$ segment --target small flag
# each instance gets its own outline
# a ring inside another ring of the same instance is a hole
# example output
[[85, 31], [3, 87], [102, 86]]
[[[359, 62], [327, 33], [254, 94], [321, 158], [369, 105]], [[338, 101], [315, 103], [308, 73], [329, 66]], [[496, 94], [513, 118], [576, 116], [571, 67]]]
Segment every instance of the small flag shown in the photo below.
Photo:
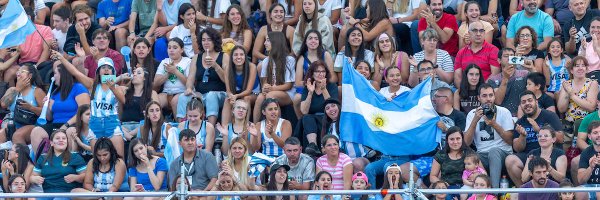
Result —
[[27, 36], [35, 31], [35, 27], [24, 10], [21, 4], [18, 0], [9, 0], [4, 12], [0, 18], [0, 49], [12, 47], [17, 46], [25, 42]]

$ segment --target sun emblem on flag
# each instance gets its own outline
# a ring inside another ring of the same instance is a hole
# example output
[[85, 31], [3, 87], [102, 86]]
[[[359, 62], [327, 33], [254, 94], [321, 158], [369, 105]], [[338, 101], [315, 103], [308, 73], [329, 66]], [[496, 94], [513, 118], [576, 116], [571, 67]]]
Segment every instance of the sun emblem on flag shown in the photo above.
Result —
[[382, 113], [374, 113], [372, 117], [371, 123], [378, 128], [380, 128], [384, 127], [387, 123], [387, 119], [385, 117]]

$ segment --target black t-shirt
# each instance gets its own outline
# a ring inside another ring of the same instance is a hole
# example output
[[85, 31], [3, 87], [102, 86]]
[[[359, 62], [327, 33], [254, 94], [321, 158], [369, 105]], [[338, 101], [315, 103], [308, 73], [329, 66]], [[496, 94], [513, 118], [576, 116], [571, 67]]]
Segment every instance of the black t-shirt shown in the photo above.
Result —
[[[308, 114], [323, 113], [324, 113], [325, 104], [324, 104], [326, 99], [324, 98], [323, 94], [318, 95], [314, 92], [312, 97], [310, 106]], [[338, 89], [336, 84], [334, 83], [327, 83], [326, 87], [331, 98], [336, 98], [337, 100], [338, 94]], [[301, 99], [302, 101], [306, 100], [306, 99], [308, 95], [308, 89], [305, 88], [302, 93]]]
[[555, 106], [554, 99], [553, 99], [548, 95], [544, 92], [542, 92], [542, 95], [537, 99], [538, 101], [538, 106], [543, 109], [546, 109], [550, 107]]
[[[565, 153], [562, 149], [558, 148], [553, 148], [550, 157], [550, 165], [555, 169], [557, 169], [556, 162], [559, 156], [565, 155]], [[542, 156], [541, 155], [541, 149], [539, 148], [531, 150], [528, 154], [528, 156], [531, 155], [538, 157]], [[555, 181], [559, 181], [553, 179], [552, 176], [549, 176], [549, 178]], [[525, 166], [526, 168], [528, 167], [526, 166]], [[562, 181], [561, 179], [560, 181]]]
[[461, 128], [461, 130], [464, 130], [465, 129], [466, 117], [464, 113], [455, 109], [453, 109], [453, 110], [449, 115], [445, 115], [442, 113], [438, 113], [438, 114], [440, 117], [440, 119], [448, 128], [453, 126], [457, 126]]
[[[545, 59], [545, 57], [544, 52], [541, 51], [535, 48], [534, 47], [531, 51], [523, 56], [526, 59], [534, 61], [537, 59]], [[527, 70], [524, 66], [520, 65], [518, 65], [517, 64], [516, 69], [521, 70]]]
[[[599, 16], [600, 16], [600, 10], [595, 9], [593, 10], [587, 9], [586, 13], [582, 19], [581, 20], [577, 20], [573, 17], [570, 21], [566, 22], [562, 31], [562, 36], [564, 39], [563, 43], [565, 43], [569, 41], [570, 40], [570, 36], [569, 32], [570, 28], [574, 26], [578, 30], [576, 40], [576, 47], [575, 56], [581, 44], [581, 38], [585, 38], [589, 41], [591, 40], [590, 31], [589, 29], [592, 21], [594, 17]], [[598, 4], [594, 3], [589, 4], [591, 5], [598, 6], [596, 5]]]
[[[579, 167], [579, 169], [585, 169], [589, 167], [589, 161], [593, 155], [594, 156], [596, 154], [600, 153], [600, 152], [595, 151], [594, 147], [595, 146], [591, 145], [583, 151], [580, 156]], [[589, 178], [586, 183], [589, 184], [600, 184], [600, 165], [596, 165], [593, 170]]]
[[[523, 116], [517, 120], [516, 125], [520, 125], [524, 128], [527, 133], [525, 150], [522, 152], [529, 152], [534, 149], [540, 148], [538, 141], [537, 134], [534, 130], [532, 126], [527, 119], [527, 116]], [[535, 120], [540, 128], [547, 124], [548, 124], [554, 129], [558, 131], [562, 131], [562, 124], [560, 120], [556, 114], [552, 112], [542, 109], [538, 116]], [[513, 137], [518, 138], [520, 134], [515, 130], [513, 130]]]
[[471, 110], [476, 108], [480, 106], [480, 102], [477, 97], [478, 95], [478, 91], [476, 90], [468, 90], [467, 93], [467, 97], [465, 98], [461, 98], [460, 101], [460, 110], [464, 113], [469, 113]]

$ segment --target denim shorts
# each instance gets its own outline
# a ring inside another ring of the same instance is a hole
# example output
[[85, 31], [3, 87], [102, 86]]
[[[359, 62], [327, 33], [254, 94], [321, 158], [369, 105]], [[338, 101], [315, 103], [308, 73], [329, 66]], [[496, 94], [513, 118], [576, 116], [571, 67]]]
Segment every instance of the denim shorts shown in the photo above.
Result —
[[[597, 199], [596, 192], [588, 192], [589, 196], [589, 199], [591, 200], [595, 200]], [[586, 187], [600, 187], [600, 184], [584, 184], [581, 186]]]
[[90, 119], [89, 124], [90, 128], [96, 136], [98, 138], [105, 137], [110, 138], [114, 135], [120, 135], [119, 132], [115, 132], [114, 129], [120, 125], [120, 123], [117, 115], [111, 115], [113, 116], [101, 117], [97, 117], [91, 116]]

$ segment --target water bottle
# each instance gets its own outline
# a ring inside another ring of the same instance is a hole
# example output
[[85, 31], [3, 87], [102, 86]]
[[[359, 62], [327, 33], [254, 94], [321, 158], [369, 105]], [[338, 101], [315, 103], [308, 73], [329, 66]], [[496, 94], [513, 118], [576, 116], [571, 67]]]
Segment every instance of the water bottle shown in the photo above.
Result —
[[219, 146], [219, 148], [215, 148], [214, 151], [214, 155], [217, 163], [221, 163], [222, 159], [222, 154], [220, 148]]
[[500, 188], [509, 188], [509, 182], [507, 178], [506, 179], [506, 175], [503, 175], [501, 180], [500, 181]]

